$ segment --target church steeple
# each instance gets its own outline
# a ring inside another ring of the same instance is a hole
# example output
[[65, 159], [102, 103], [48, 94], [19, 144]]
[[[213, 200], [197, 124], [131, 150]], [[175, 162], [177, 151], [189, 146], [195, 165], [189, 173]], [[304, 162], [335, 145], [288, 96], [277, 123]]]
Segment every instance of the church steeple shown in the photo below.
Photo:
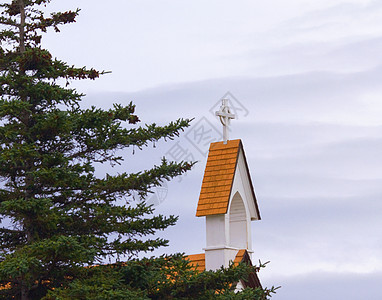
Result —
[[252, 254], [251, 228], [250, 224], [252, 220], [260, 220], [260, 215], [251, 179], [243, 147], [241, 140], [234, 140], [225, 142], [212, 143], [210, 149], [202, 185], [196, 216], [201, 217], [206, 216], [206, 240], [205, 257], [206, 269], [217, 269], [223, 266], [229, 266], [229, 261], [233, 261], [239, 249], [245, 249]]
[[[251, 261], [252, 247], [251, 221], [261, 219], [243, 146], [241, 140], [228, 140], [228, 127], [230, 120], [236, 117], [230, 112], [227, 99], [223, 99], [221, 109], [216, 113], [223, 125], [223, 142], [211, 143], [197, 208], [196, 217], [206, 217], [206, 244], [205, 253], [187, 256], [190, 262], [198, 271], [207, 270], [215, 270], [224, 267], [228, 267], [231, 261], [235, 264], [242, 262], [252, 265]], [[237, 283], [236, 290], [240, 290], [248, 286], [253, 288], [262, 287], [255, 271], [250, 274], [251, 278], [248, 282], [241, 280]]]

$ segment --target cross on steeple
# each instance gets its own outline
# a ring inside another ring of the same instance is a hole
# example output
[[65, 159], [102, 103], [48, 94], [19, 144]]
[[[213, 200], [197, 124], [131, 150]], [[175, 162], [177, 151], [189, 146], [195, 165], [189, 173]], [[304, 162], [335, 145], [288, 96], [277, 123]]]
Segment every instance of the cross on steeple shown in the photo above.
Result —
[[228, 105], [228, 99], [222, 99], [222, 104], [219, 111], [216, 111], [215, 114], [217, 117], [218, 115], [223, 126], [223, 138], [224, 144], [227, 144], [228, 136], [228, 126], [230, 125], [230, 121], [231, 119], [235, 119], [235, 114], [232, 114]]

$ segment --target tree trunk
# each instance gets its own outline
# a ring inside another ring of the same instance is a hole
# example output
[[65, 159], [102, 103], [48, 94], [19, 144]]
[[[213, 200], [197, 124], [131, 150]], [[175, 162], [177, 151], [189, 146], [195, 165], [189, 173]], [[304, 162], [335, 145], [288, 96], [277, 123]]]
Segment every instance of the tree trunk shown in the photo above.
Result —
[[[19, 48], [20, 53], [26, 52], [25, 51], [25, 21], [26, 17], [25, 12], [25, 5], [24, 0], [18, 0], [20, 11], [20, 15], [19, 36]], [[28, 300], [28, 293], [29, 291], [23, 279], [21, 282], [21, 300]], [[31, 236], [27, 236], [27, 240], [29, 240]]]
[[25, 52], [25, 12], [25, 7], [24, 0], [18, 0], [19, 5], [20, 9], [20, 16], [19, 35], [20, 51], [21, 53]]
[[28, 289], [22, 282], [21, 293], [21, 300], [26, 300], [30, 299], [28, 297]]

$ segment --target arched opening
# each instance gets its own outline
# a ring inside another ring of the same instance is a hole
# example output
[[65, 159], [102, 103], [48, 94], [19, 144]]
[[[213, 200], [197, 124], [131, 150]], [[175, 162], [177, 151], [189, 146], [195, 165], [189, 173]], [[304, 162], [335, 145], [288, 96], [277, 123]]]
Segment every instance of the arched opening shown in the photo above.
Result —
[[248, 249], [248, 242], [247, 237], [248, 233], [247, 224], [246, 212], [244, 204], [239, 192], [236, 192], [233, 198], [230, 206], [229, 215], [229, 224], [230, 246], [233, 247], [243, 249]]

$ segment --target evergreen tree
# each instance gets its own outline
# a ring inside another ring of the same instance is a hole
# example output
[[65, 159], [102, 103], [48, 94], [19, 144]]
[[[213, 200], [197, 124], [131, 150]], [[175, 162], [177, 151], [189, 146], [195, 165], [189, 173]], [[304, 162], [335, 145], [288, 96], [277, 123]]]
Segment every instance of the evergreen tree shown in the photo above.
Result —
[[241, 279], [245, 279], [250, 272], [258, 271], [263, 265], [259, 267], [254, 267], [243, 264], [236, 266], [232, 265], [227, 269], [222, 268], [216, 271], [209, 271], [199, 272], [186, 261], [181, 254], [156, 258], [137, 260], [111, 265], [107, 265], [86, 269], [87, 273], [83, 277], [71, 282], [67, 288], [60, 288], [50, 292], [44, 299], [49, 300], [58, 299], [62, 300], [77, 299], [126, 299], [143, 300], [152, 299], [156, 300], [169, 299], [195, 299], [200, 300], [217, 299], [244, 300], [248, 299], [265, 300], [275, 292], [275, 288], [267, 289], [256, 288], [256, 289], [247, 288], [239, 292], [235, 291], [236, 283]]
[[[182, 256], [143, 260], [133, 260], [128, 263], [94, 267], [86, 267], [103, 262], [106, 257], [127, 256], [132, 257], [139, 252], [151, 251], [168, 243], [166, 239], [146, 237], [175, 224], [177, 217], [154, 216], [152, 207], [130, 201], [133, 192], [144, 198], [152, 188], [191, 169], [193, 164], [187, 162], [175, 163], [162, 159], [161, 163], [148, 170], [136, 173], [126, 173], [100, 178], [95, 177], [95, 163], [121, 163], [123, 158], [116, 155], [116, 151], [130, 147], [142, 148], [161, 139], [172, 139], [189, 126], [190, 120], [179, 119], [165, 126], [149, 125], [138, 127], [139, 118], [134, 114], [135, 106], [131, 103], [126, 106], [115, 104], [112, 109], [104, 110], [93, 107], [89, 109], [81, 108], [80, 102], [83, 95], [67, 87], [71, 80], [94, 79], [105, 73], [96, 70], [71, 66], [53, 57], [49, 51], [41, 47], [41, 34], [52, 28], [58, 32], [60, 25], [74, 22], [79, 11], [52, 13], [48, 18], [40, 8], [48, 4], [51, 0], [8, 0], [1, 3], [0, 60], [0, 179], [2, 183], [0, 189], [0, 297], [22, 299], [111, 299], [146, 298], [161, 299], [178, 280], [182, 276], [183, 285], [174, 290], [186, 292], [187, 288], [201, 283], [200, 274], [195, 273]], [[202, 288], [213, 296], [218, 287], [232, 293], [232, 283], [245, 273], [245, 268], [233, 268], [219, 273], [207, 272], [211, 282], [219, 283]], [[67, 84], [64, 88], [57, 81], [66, 80]]]

